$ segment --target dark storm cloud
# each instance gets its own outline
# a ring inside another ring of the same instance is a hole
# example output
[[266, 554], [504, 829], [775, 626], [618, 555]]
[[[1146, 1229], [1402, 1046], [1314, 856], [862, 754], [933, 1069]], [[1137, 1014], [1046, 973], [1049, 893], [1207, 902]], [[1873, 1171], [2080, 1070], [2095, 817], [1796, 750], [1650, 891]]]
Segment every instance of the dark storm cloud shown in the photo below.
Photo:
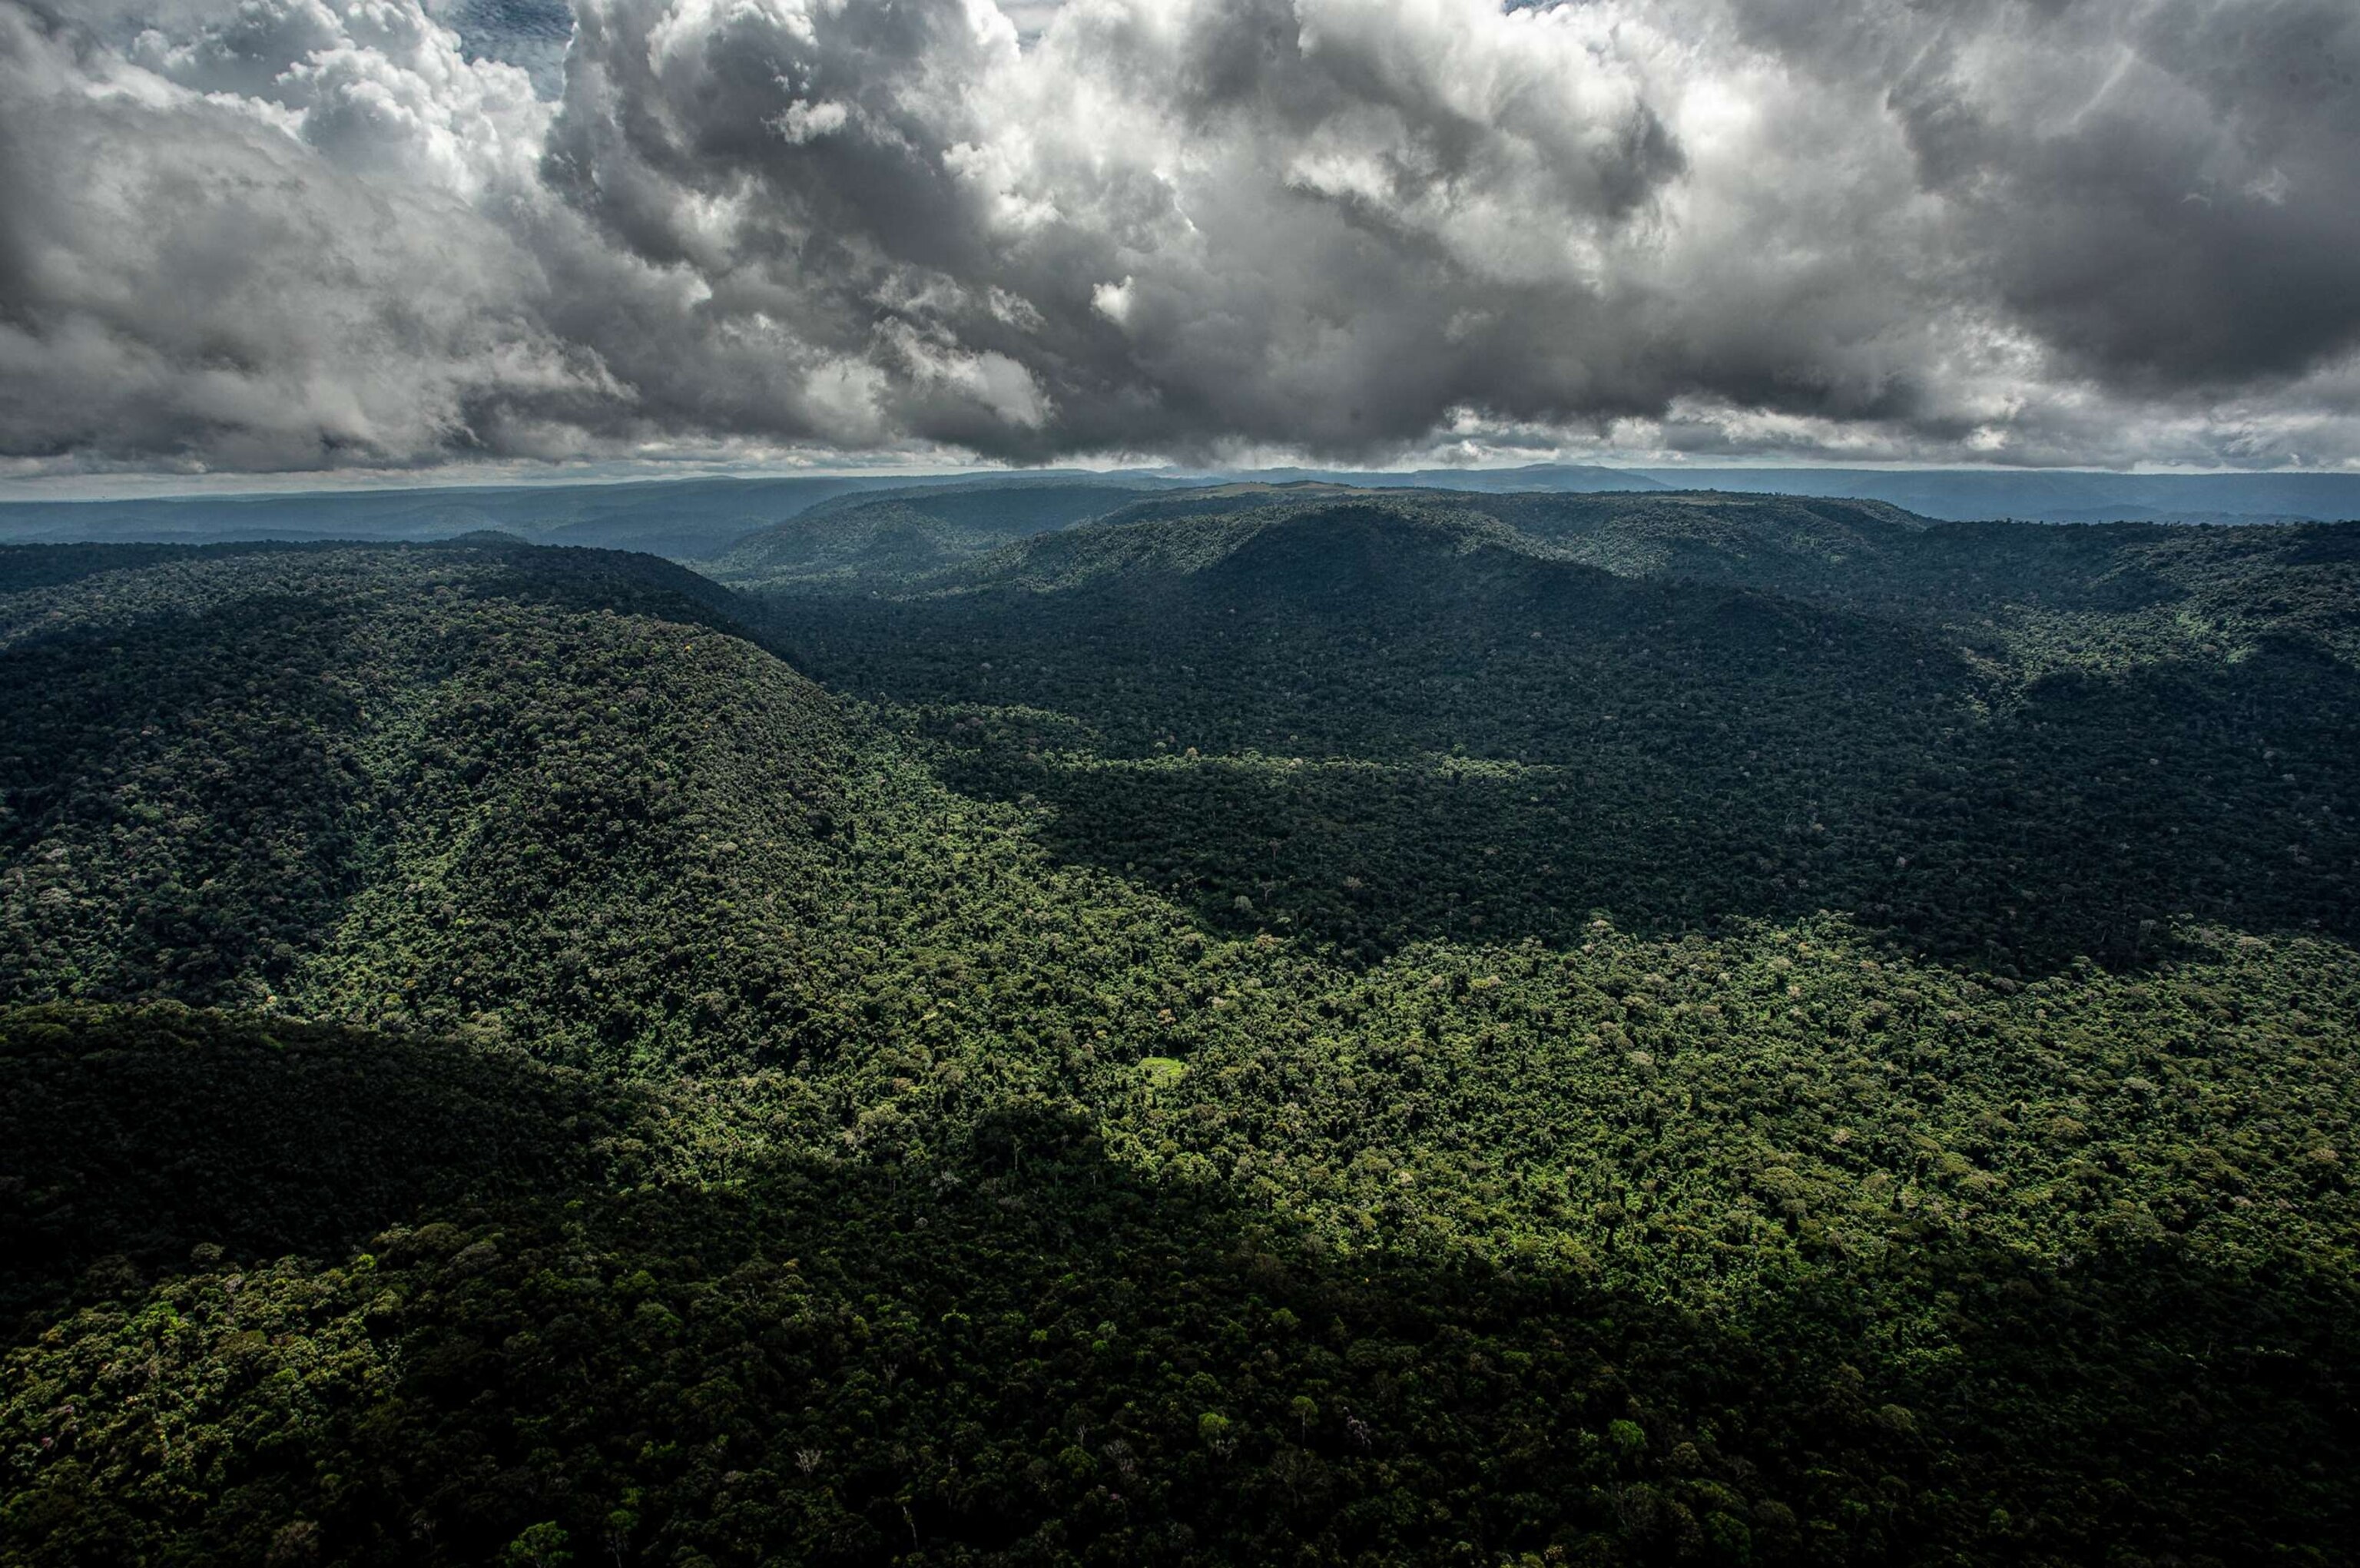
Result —
[[235, 10], [114, 0], [58, 13], [0, 1], [0, 451], [28, 459], [299, 466], [502, 455], [946, 445], [1023, 460], [1090, 451], [1211, 455], [1253, 447], [1343, 456], [1574, 447], [2037, 461], [2360, 459], [2360, 20], [2344, 0], [1911, 5], [1903, 0], [1616, 0], [1504, 10], [1483, 0], [1087, 0], [1008, 16], [974, 0], [585, 0], [556, 98], [405, 0], [249, 0]]
[[[1976, 36], [1939, 38], [1923, 63], [1897, 71], [1891, 100], [1927, 188], [1953, 205], [1958, 229], [2001, 302], [2076, 362], [2116, 383], [2147, 391], [2297, 373], [2352, 345], [2360, 322], [2360, 10], [2345, 0], [2234, 5], [2177, 0], [2110, 12], [2086, 5], [1994, 13], [2013, 28], [2013, 47], [1996, 59]], [[2088, 63], [2068, 76], [2043, 58]]]

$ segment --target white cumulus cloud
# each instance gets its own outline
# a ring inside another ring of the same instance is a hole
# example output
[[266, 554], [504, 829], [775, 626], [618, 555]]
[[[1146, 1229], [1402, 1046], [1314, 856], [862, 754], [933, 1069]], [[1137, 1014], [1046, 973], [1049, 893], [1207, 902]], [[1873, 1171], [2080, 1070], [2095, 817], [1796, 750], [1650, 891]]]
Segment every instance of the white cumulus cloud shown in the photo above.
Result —
[[267, 467], [753, 446], [952, 447], [1024, 461], [1082, 453], [1293, 451], [1329, 457], [1601, 444], [1678, 452], [2039, 462], [2342, 462], [2359, 458], [2360, 15], [2344, 0], [1972, 0], [1935, 8], [1896, 0], [1092, 0], [1003, 9], [964, 0], [580, 0], [561, 78], [485, 59], [416, 0], [246, 0], [233, 7], [107, 0], [62, 9], [0, 0], [0, 455], [23, 461]]

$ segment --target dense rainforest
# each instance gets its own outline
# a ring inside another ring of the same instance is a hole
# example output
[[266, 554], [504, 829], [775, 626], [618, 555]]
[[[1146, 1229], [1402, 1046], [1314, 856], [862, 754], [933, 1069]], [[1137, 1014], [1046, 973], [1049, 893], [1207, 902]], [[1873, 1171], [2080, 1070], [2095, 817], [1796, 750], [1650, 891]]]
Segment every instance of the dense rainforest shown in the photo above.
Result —
[[2360, 1091], [2360, 527], [1938, 524], [1874, 503], [1700, 495], [1473, 495], [1249, 485], [1160, 494], [1003, 486], [844, 500], [746, 537], [700, 575], [650, 557], [476, 536], [438, 544], [0, 549], [0, 1562], [32, 1563], [2333, 1563], [2360, 1538], [2360, 1208], [2350, 1172]]

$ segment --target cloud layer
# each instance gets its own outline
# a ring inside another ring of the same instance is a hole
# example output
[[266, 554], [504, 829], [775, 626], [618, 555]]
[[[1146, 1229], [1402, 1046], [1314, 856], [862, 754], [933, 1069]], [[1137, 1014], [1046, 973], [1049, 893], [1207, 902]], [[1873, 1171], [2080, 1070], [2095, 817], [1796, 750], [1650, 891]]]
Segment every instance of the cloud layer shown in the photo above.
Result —
[[2360, 462], [2360, 10], [2335, 0], [1607, 0], [1504, 9], [1485, 0], [1086, 0], [1000, 9], [978, 0], [581, 0], [562, 77], [479, 57], [415, 0], [0, 4], [0, 455], [26, 465], [297, 468], [488, 457], [954, 449], [1021, 461], [1093, 454], [1360, 458], [1585, 450], [2040, 462]]

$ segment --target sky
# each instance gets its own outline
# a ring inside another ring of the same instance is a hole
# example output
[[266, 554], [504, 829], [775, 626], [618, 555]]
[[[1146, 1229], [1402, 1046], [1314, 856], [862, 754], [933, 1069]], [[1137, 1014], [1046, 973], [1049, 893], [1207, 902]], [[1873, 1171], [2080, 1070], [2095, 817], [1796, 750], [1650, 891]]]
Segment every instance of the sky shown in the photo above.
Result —
[[2360, 469], [2360, 4], [2330, 0], [0, 0], [0, 477], [539, 472], [545, 466], [1012, 464], [1372, 465], [1579, 460]]

